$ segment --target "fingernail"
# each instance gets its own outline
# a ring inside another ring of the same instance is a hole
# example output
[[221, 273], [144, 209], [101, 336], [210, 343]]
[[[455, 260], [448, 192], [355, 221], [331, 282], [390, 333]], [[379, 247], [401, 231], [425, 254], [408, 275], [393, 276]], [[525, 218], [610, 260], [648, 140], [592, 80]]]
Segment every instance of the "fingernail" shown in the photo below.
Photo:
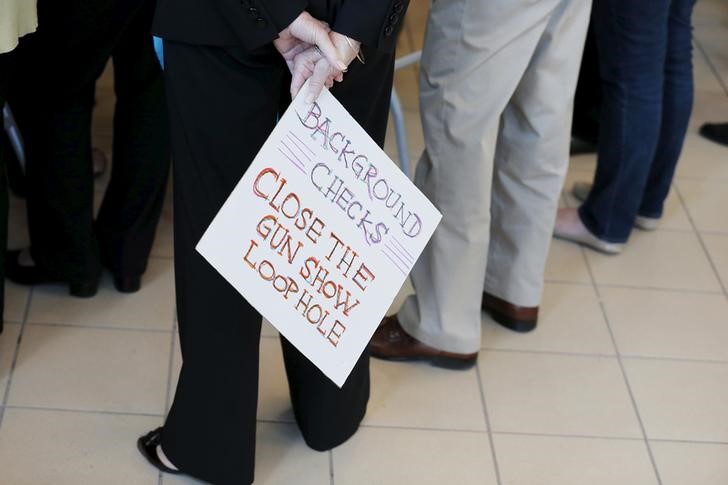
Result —
[[308, 105], [313, 104], [313, 103], [315, 100], [315, 95], [312, 93], [310, 93], [306, 95], [305, 99], [305, 103]]
[[338, 67], [341, 71], [342, 69], [342, 71], [347, 69], [347, 65], [344, 63], [340, 61], [339, 60]]

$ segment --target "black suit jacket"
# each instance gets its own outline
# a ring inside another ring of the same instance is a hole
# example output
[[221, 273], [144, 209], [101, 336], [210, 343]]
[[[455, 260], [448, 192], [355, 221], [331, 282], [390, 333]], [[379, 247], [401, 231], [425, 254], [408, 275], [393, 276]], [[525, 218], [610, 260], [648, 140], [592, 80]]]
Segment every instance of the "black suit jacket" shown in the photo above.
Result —
[[303, 11], [308, 10], [314, 17], [328, 21], [334, 30], [359, 41], [368, 47], [387, 52], [394, 51], [396, 35], [401, 25], [409, 0], [158, 0], [154, 28], [155, 35], [174, 41], [199, 45], [242, 46], [250, 51], [269, 43]]

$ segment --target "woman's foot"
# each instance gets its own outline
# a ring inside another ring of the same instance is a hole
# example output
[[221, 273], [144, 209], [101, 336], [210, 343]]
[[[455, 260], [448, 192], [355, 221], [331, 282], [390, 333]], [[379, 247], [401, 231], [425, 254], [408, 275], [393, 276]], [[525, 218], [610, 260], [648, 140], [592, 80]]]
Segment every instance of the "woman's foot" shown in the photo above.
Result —
[[146, 435], [139, 438], [137, 442], [137, 446], [141, 454], [146, 458], [149, 463], [161, 471], [167, 473], [174, 474], [178, 474], [182, 473], [168, 458], [164, 453], [161, 446], [161, 434], [163, 427], [151, 431]]
[[[592, 187], [592, 184], [588, 182], [578, 181], [572, 185], [571, 193], [576, 200], [583, 203], [587, 198]], [[659, 225], [660, 218], [637, 215], [634, 224], [635, 227], [644, 231], [653, 231], [657, 229]]]
[[97, 293], [98, 287], [98, 281], [91, 281], [69, 282], [55, 277], [51, 275], [44, 269], [36, 265], [31, 255], [30, 250], [28, 248], [21, 250], [11, 250], [6, 253], [6, 276], [12, 281], [18, 284], [30, 286], [34, 285], [60, 283], [67, 283], [69, 287], [69, 293], [74, 296], [83, 298], [92, 297]]
[[614, 255], [618, 254], [622, 251], [624, 244], [612, 243], [599, 239], [588, 230], [581, 220], [577, 209], [568, 208], [559, 209], [554, 230], [554, 237], [565, 240], [578, 243], [589, 247], [605, 254]]

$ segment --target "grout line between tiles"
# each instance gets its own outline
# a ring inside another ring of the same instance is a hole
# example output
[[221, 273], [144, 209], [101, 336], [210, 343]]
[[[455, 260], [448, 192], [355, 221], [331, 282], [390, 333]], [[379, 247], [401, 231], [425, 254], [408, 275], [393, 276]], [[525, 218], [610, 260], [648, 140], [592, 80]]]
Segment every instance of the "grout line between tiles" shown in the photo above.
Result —
[[168, 371], [166, 392], [164, 412], [166, 413], [170, 406], [171, 395], [172, 377], [173, 373], [174, 353], [175, 349], [176, 337], [175, 332], [171, 332], [171, 336], [170, 349], [168, 363]]
[[613, 331], [599, 287], [596, 283], [592, 268], [589, 262], [589, 259], [585, 253], [586, 249], [582, 247], [582, 256], [584, 260], [598, 299], [601, 311], [616, 354], [616, 359], [623, 377], [626, 388], [634, 410], [646, 449], [656, 477], [658, 485], [662, 485], [662, 479], [649, 441], [647, 435], [645, 426], [639, 411], [639, 408], [622, 359], [616, 339]]
[[718, 282], [722, 290], [723, 295], [728, 299], [728, 292], [714, 261], [709, 251], [702, 235], [698, 230], [692, 215], [681, 193], [680, 189], [676, 185], [675, 191], [679, 199], [683, 205], [688, 218], [693, 228], [700, 245], [710, 265], [714, 275]]
[[25, 323], [30, 326], [62, 327], [85, 329], [133, 332], [156, 333], [164, 334], [171, 333], [174, 329], [153, 329], [141, 327], [137, 328], [129, 327], [124, 327], [112, 325], [92, 324], [61, 323], [57, 322], [37, 322], [29, 321]]
[[6, 405], [6, 409], [11, 409], [29, 411], [46, 411], [70, 413], [81, 414], [89, 414], [113, 416], [123, 416], [146, 417], [163, 417], [163, 414], [126, 411], [112, 411], [104, 410], [82, 409], [63, 408], [40, 406], [16, 405]]
[[333, 453], [333, 449], [328, 451], [329, 465], [329, 469], [330, 485], [335, 485], [334, 463]]
[[483, 351], [498, 353], [534, 354], [556, 355], [560, 356], [573, 357], [607, 358], [616, 359], [616, 354], [583, 353], [579, 352], [555, 351], [532, 349], [534, 350], [522, 349], [509, 349], [503, 348], [481, 347], [482, 352]]
[[491, 433], [495, 435], [512, 436], [539, 437], [555, 438], [578, 439], [587, 439], [609, 441], [634, 441], [643, 442], [645, 438], [639, 437], [636, 438], [632, 437], [607, 436], [601, 435], [587, 435], [573, 434], [551, 433], [537, 433], [527, 432], [505, 431], [494, 431]]
[[[604, 358], [617, 359], [617, 354], [591, 353], [560, 351], [556, 351], [536, 349], [516, 349], [485, 347], [481, 347], [481, 351], [497, 353], [531, 354], [552, 355], [570, 357]], [[728, 359], [724, 360], [714, 359], [705, 359], [682, 357], [656, 356], [632, 354], [621, 354], [622, 359], [635, 360], [645, 360], [673, 362], [724, 365], [728, 365]]]
[[489, 416], [485, 394], [483, 380], [481, 377], [480, 366], [476, 363], [476, 373], [481, 401], [487, 432], [496, 480], [497, 484], [501, 485], [502, 481], [498, 462], [494, 439], [492, 433], [492, 428]]
[[727, 97], [728, 95], [728, 87], [722, 78], [722, 77], [710, 58], [699, 40], [696, 36], [693, 36], [695, 44], [705, 60], [713, 74], [722, 88]]
[[10, 367], [8, 372], [8, 376], [3, 396], [0, 402], [0, 430], [1, 432], [5, 413], [8, 408], [9, 397], [14, 376], [14, 372], [17, 364], [20, 348], [24, 333], [34, 291], [34, 287], [31, 287], [28, 293], [25, 306], [23, 318], [14, 349]]
[[665, 438], [654, 438], [649, 440], [652, 442], [663, 443], [671, 443], [692, 444], [713, 445], [728, 446], [728, 441], [716, 441], [694, 440], [667, 439]]
[[482, 435], [488, 432], [486, 429], [481, 430], [469, 429], [446, 428], [432, 427], [420, 427], [414, 426], [392, 425], [363, 424], [360, 426], [364, 428], [377, 429], [402, 430], [413, 431], [426, 431], [452, 433], [461, 433], [478, 434]]
[[700, 294], [709, 295], [722, 295], [724, 291], [718, 290], [710, 290], [670, 288], [664, 287], [630, 285], [618, 284], [608, 284], [598, 283], [594, 282], [596, 288], [632, 289], [637, 290], [662, 291], [664, 292]]

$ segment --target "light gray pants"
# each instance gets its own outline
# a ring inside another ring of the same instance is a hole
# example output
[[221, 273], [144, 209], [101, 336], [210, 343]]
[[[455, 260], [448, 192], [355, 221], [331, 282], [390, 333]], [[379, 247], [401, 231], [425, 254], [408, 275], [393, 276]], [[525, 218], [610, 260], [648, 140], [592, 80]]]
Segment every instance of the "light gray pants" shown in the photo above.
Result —
[[426, 149], [417, 167], [416, 184], [444, 215], [441, 223], [410, 275], [417, 294], [407, 299], [398, 316], [406, 331], [424, 343], [450, 352], [471, 353], [480, 349], [482, 284], [487, 292], [520, 306], [539, 306], [543, 287], [543, 273], [551, 239], [556, 210], [568, 162], [573, 99], [591, 7], [591, 0], [435, 0], [430, 11], [421, 65], [420, 101]]

